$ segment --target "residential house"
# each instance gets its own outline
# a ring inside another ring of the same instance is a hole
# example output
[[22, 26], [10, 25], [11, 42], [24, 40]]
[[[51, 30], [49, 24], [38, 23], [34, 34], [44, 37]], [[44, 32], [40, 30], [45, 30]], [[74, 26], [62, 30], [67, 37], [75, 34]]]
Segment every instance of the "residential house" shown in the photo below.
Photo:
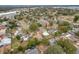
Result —
[[37, 31], [34, 35], [33, 37], [39, 39], [37, 40], [41, 39], [40, 40], [44, 37], [42, 37], [42, 32], [41, 31]]
[[49, 27], [49, 25], [50, 25], [48, 21], [43, 19], [41, 19], [37, 22], [39, 23], [43, 26], [45, 27]]
[[37, 48], [33, 48], [35, 49], [29, 49], [25, 51], [25, 53], [30, 54], [39, 54], [39, 52]]
[[11, 38], [5, 37], [6, 36], [1, 36], [0, 39], [0, 46], [2, 46], [6, 45], [11, 44]]
[[3, 52], [7, 51], [11, 49], [11, 38], [9, 38], [5, 36], [1, 35], [3, 36], [0, 36], [0, 53], [5, 53]]
[[22, 37], [21, 35], [21, 39], [24, 41], [27, 41], [29, 39], [29, 35], [24, 35]]
[[6, 32], [6, 27], [4, 25], [0, 25], [0, 35], [4, 35]]
[[44, 36], [48, 36], [50, 34], [46, 31], [45, 31], [41, 34]]
[[42, 54], [46, 51], [48, 47], [44, 45], [41, 44], [37, 46], [37, 48], [40, 52]]
[[49, 29], [48, 32], [49, 34], [53, 34], [59, 30], [55, 29]]
[[50, 45], [54, 45], [56, 41], [56, 40], [57, 39], [53, 38], [49, 40]]
[[68, 39], [74, 42], [78, 41], [79, 39], [77, 38], [76, 37], [74, 34], [68, 33], [63, 34], [61, 37], [67, 39]]

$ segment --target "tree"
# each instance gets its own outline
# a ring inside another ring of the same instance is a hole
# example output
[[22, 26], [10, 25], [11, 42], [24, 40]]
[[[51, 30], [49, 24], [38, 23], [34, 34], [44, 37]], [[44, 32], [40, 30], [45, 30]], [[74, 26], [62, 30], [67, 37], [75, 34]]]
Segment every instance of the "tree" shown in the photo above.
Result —
[[14, 50], [9, 53], [15, 54], [20, 52], [24, 53], [26, 49], [24, 48], [26, 47], [18, 46], [16, 49], [12, 49]]
[[49, 45], [49, 40], [47, 39], [42, 39], [40, 42], [40, 44], [47, 45]]
[[59, 36], [63, 33], [59, 31], [56, 32], [52, 35], [57, 36]]
[[17, 27], [17, 24], [14, 22], [9, 22], [9, 25], [8, 23], [9, 28], [11, 28], [12, 29]]
[[67, 54], [71, 54], [75, 53], [77, 49], [76, 48], [73, 44], [69, 39], [61, 39], [57, 41], [57, 44], [60, 45]]
[[18, 35], [16, 36], [17, 40], [20, 40], [20, 36]]
[[64, 22], [58, 24], [58, 27], [59, 31], [64, 33], [67, 32], [67, 31], [72, 29], [69, 22], [64, 21]]
[[79, 20], [79, 16], [75, 16], [73, 22], [77, 22]]
[[39, 23], [37, 23], [38, 27], [42, 27], [43, 26]]
[[38, 28], [38, 24], [36, 23], [32, 23], [29, 27], [31, 31], [36, 31]]
[[59, 31], [65, 33], [69, 30], [70, 30], [70, 27], [66, 26], [59, 26], [58, 29], [59, 27]]
[[35, 38], [31, 39], [30, 39], [27, 44], [27, 49], [30, 49], [34, 47], [39, 44], [39, 41]]
[[4, 20], [2, 19], [0, 19], [1, 24]]
[[20, 45], [17, 49], [19, 53], [21, 51], [22, 52], [26, 51], [24, 50], [26, 49], [21, 46]]
[[6, 18], [1, 19], [0, 17], [0, 23], [7, 21], [9, 20]]
[[74, 34], [78, 36], [79, 36], [79, 31]]
[[23, 15], [19, 14], [20, 15], [15, 15], [14, 18], [20, 20], [24, 19], [23, 18]]
[[47, 54], [63, 54], [64, 52], [61, 46], [57, 45], [53, 45], [55, 46], [51, 46], [44, 52]]
[[60, 24], [60, 21], [58, 25], [61, 26], [69, 26], [70, 24], [70, 23], [66, 21], [62, 21]]

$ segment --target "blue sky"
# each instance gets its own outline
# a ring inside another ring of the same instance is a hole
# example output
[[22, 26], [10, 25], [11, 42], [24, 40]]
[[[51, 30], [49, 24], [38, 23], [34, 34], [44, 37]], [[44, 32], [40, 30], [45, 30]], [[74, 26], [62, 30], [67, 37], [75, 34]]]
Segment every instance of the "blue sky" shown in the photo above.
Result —
[[61, 5], [66, 5], [64, 4], [69, 5], [78, 5], [79, 4], [79, 0], [0, 0], [0, 5], [47, 5], [45, 4], [50, 5], [58, 5], [56, 4]]

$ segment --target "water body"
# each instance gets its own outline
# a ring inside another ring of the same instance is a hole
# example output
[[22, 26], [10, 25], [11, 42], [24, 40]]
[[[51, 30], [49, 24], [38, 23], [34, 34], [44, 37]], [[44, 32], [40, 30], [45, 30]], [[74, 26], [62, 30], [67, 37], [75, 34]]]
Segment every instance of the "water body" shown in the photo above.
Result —
[[0, 17], [4, 17], [8, 18], [13, 19], [16, 14], [16, 11], [14, 11], [10, 12], [12, 11], [8, 12], [0, 13]]

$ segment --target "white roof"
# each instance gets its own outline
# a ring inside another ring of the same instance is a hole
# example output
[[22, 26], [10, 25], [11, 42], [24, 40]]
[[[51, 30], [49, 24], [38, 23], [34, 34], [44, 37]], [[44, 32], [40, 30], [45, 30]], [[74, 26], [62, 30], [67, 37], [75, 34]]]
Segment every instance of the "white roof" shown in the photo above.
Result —
[[29, 49], [25, 52], [28, 54], [38, 54], [39, 53], [38, 49], [34, 48], [35, 49]]
[[5, 22], [3, 22], [2, 25], [7, 25], [7, 23]]
[[20, 31], [17, 31], [13, 34], [16, 36], [19, 32]]
[[11, 39], [7, 37], [5, 37], [1, 40], [0, 45], [0, 46], [3, 45], [11, 44]]
[[29, 37], [25, 36], [22, 36], [23, 40], [26, 41], [27, 41]]
[[2, 44], [4, 43], [0, 42], [0, 46], [4, 45]]
[[44, 36], [48, 36], [50, 34], [46, 31], [44, 32], [43, 33]]
[[66, 37], [70, 37], [71, 35], [72, 34], [68, 34], [67, 36], [66, 34]]

